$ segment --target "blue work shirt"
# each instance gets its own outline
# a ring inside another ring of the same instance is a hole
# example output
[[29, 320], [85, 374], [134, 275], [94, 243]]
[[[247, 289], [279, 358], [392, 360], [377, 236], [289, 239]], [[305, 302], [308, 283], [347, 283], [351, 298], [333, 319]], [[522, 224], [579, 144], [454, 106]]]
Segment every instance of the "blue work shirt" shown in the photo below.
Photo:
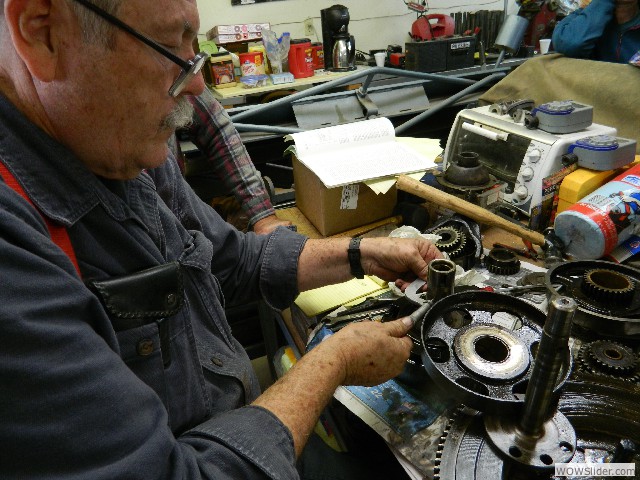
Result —
[[578, 9], [563, 19], [555, 26], [552, 37], [553, 49], [557, 52], [569, 57], [590, 59], [618, 63], [627, 63], [632, 56], [640, 50], [640, 14], [623, 24], [617, 24], [615, 17], [615, 0], [594, 0], [583, 9]]
[[[247, 406], [260, 392], [248, 355], [232, 335], [224, 314], [224, 298], [235, 303], [263, 297], [272, 307], [285, 308], [297, 296], [297, 260], [307, 238], [281, 228], [268, 236], [244, 235], [228, 225], [210, 207], [199, 200], [184, 181], [174, 161], [129, 181], [106, 180], [93, 175], [72, 153], [26, 119], [6, 98], [0, 96], [0, 157], [38, 207], [40, 213], [1, 180], [0, 191], [0, 479], [31, 478], [144, 479], [297, 478], [291, 432], [264, 408]], [[161, 320], [168, 323], [168, 344], [163, 342], [156, 320], [134, 328], [116, 329], [111, 314], [86, 283], [114, 278], [176, 261], [182, 266], [185, 302], [176, 315]], [[66, 225], [82, 274], [81, 280], [68, 257], [49, 237], [42, 215]], [[169, 345], [171, 362], [164, 366], [162, 347]]]

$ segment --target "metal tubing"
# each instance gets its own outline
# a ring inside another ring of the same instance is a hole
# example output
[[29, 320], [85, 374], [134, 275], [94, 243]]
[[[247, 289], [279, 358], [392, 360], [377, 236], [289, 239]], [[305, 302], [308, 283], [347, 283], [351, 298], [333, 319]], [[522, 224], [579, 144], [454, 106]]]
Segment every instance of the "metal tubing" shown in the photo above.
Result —
[[283, 127], [264, 125], [253, 124], [235, 123], [234, 121], [234, 125], [239, 132], [262, 132], [280, 134], [284, 135], [289, 134], [302, 132], [305, 130], [295, 127]]
[[558, 375], [568, 353], [568, 343], [573, 319], [577, 306], [576, 301], [569, 297], [556, 296], [549, 302], [549, 309], [534, 364], [533, 369], [525, 395], [524, 410], [519, 426], [520, 433], [534, 437], [539, 437], [543, 432], [543, 426], [549, 417], [549, 410], [553, 397], [553, 393], [557, 383]]
[[399, 134], [423, 120], [433, 115], [443, 109], [455, 103], [459, 99], [477, 90], [486, 84], [502, 78], [507, 75], [501, 72], [493, 74], [478, 81], [472, 85], [449, 97], [437, 106], [423, 112], [417, 115], [411, 119], [395, 128], [395, 133]]
[[506, 52], [506, 51], [504, 48], [500, 50], [498, 58], [495, 63], [494, 69], [500, 68], [499, 67], [504, 59]]
[[[357, 78], [366, 77], [365, 82], [361, 90], [365, 93], [371, 81], [376, 74], [386, 74], [404, 77], [421, 79], [426, 81], [438, 80], [461, 85], [474, 85], [476, 81], [450, 76], [401, 70], [384, 67], [373, 67], [362, 72], [359, 72], [339, 78], [271, 102], [248, 109], [231, 117], [234, 122], [241, 120], [252, 115], [257, 114], [284, 104], [288, 104], [300, 99], [320, 93], [345, 84], [352, 84]], [[286, 84], [283, 84], [283, 88], [286, 88]]]

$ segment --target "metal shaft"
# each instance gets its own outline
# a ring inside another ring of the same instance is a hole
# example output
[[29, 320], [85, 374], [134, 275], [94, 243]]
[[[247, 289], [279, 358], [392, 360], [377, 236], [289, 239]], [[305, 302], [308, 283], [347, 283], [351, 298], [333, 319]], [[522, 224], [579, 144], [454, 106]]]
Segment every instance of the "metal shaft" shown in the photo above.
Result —
[[[455, 279], [456, 265], [453, 261], [445, 259], [435, 259], [430, 262], [428, 266], [428, 277], [427, 281], [428, 289], [426, 294], [427, 298], [424, 304], [410, 315], [413, 322], [419, 328], [419, 323], [434, 302], [454, 293], [454, 283]], [[420, 338], [420, 333], [418, 330], [416, 338]]]
[[456, 265], [453, 261], [444, 259], [435, 259], [430, 262], [428, 266], [428, 276], [427, 283], [428, 287], [427, 292], [427, 299], [432, 300], [438, 300], [453, 293], [456, 269]]
[[577, 306], [576, 302], [572, 298], [556, 296], [550, 301], [548, 313], [529, 383], [526, 390], [523, 416], [519, 425], [521, 433], [535, 437], [541, 435], [543, 425], [549, 417], [549, 410], [553, 397], [553, 392], [556, 386], [559, 372], [564, 360], [568, 354], [568, 343], [573, 319]]

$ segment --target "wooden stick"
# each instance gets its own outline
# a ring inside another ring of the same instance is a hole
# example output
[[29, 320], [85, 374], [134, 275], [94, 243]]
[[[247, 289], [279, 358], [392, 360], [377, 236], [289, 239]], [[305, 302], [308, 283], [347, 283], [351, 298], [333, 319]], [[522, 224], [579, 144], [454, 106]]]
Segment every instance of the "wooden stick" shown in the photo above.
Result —
[[544, 236], [541, 233], [533, 231], [509, 221], [481, 207], [430, 186], [424, 184], [405, 175], [400, 175], [397, 181], [397, 188], [406, 192], [410, 193], [434, 203], [439, 206], [447, 208], [472, 219], [479, 223], [497, 227], [540, 246], [544, 246], [545, 242]]

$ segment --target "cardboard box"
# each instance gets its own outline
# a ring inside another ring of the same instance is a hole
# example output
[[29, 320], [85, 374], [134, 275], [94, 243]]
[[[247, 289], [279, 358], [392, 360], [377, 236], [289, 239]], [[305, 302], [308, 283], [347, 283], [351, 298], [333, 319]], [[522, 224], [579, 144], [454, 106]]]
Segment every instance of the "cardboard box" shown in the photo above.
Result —
[[365, 183], [360, 183], [341, 187], [327, 188], [313, 172], [292, 155], [292, 160], [296, 201], [296, 206], [303, 213], [322, 235], [327, 236], [342, 232], [392, 216], [394, 208], [397, 202], [397, 191], [394, 185], [387, 193], [376, 195]]
[[224, 44], [242, 42], [257, 41], [261, 41], [262, 37], [262, 32], [254, 32], [252, 33], [239, 34], [231, 35], [218, 35], [213, 37], [212, 39], [215, 43], [220, 45]]
[[269, 23], [250, 23], [248, 24], [220, 25], [215, 26], [206, 33], [207, 40], [212, 40], [218, 43], [226, 43], [247, 41], [262, 40], [262, 30], [271, 28]]

